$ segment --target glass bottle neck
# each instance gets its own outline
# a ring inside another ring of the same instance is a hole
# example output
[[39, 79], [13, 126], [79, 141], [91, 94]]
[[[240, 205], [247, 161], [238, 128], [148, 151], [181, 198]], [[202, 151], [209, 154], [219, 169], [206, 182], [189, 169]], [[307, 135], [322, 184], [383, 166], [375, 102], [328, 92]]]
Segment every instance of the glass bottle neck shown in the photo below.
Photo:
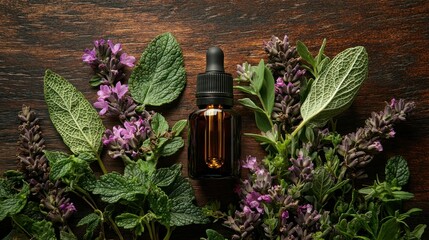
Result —
[[199, 108], [202, 109], [230, 109], [231, 107], [227, 105], [215, 104], [211, 104], [207, 105], [200, 105]]

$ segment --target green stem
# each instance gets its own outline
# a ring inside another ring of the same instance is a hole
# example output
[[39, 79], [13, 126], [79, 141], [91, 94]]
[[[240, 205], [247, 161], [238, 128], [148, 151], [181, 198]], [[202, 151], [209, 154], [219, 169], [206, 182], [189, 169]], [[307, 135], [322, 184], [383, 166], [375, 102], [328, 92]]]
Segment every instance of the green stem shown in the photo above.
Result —
[[97, 153], [96, 157], [97, 155], [97, 161], [103, 173], [103, 174], [107, 174], [108, 173], [104, 165], [104, 164], [101, 159], [99, 155]]
[[26, 231], [26, 229], [19, 224], [15, 219], [13, 216], [11, 218], [14, 223], [27, 235], [31, 240], [33, 237], [30, 233]]
[[151, 240], [155, 240], [153, 235], [151, 227], [149, 223], [145, 221], [146, 228], [148, 229], [150, 237]]
[[165, 235], [164, 240], [169, 240], [174, 229], [174, 227], [172, 228], [169, 227], [171, 226], [166, 226], [167, 232], [166, 237]]
[[285, 147], [289, 145], [290, 142], [305, 125], [306, 123], [306, 121], [302, 121], [292, 133], [289, 138], [286, 139], [284, 143], [285, 145]]
[[124, 239], [119, 229], [116, 224], [110, 216], [108, 216], [108, 219], [112, 227], [119, 238], [120, 240], [124, 240]]

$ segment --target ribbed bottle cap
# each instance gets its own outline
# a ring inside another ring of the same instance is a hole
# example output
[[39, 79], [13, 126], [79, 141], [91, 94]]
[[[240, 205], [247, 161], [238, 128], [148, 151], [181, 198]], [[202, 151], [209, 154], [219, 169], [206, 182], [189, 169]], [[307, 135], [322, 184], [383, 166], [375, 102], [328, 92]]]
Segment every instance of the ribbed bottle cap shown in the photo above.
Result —
[[205, 73], [198, 74], [197, 79], [197, 89], [196, 93], [197, 103], [198, 106], [202, 105], [217, 104], [228, 106], [233, 106], [233, 79], [231, 74], [225, 73], [224, 68], [224, 53], [220, 48], [216, 47], [210, 47], [206, 53], [206, 69]]

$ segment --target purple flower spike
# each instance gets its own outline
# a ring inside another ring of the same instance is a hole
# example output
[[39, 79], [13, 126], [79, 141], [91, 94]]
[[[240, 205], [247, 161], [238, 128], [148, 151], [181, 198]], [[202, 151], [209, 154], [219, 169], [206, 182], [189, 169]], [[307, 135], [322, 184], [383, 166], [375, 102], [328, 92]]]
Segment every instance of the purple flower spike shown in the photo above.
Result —
[[246, 168], [252, 171], [257, 171], [259, 169], [258, 164], [256, 158], [257, 157], [253, 157], [249, 155], [245, 161], [243, 162], [243, 166], [241, 167]]
[[135, 57], [131, 56], [127, 55], [129, 54], [123, 53], [120, 57], [120, 63], [129, 67], [134, 67], [135, 59]]
[[93, 104], [95, 108], [100, 109], [101, 109], [99, 113], [99, 115], [103, 115], [106, 114], [107, 111], [109, 107], [108, 101], [107, 103], [103, 98], [98, 98], [97, 102], [96, 102]]
[[122, 50], [121, 44], [120, 43], [114, 44], [113, 43], [111, 40], [107, 40], [109, 46], [113, 55], [115, 55], [120, 51]]
[[82, 61], [86, 63], [90, 64], [97, 59], [96, 57], [96, 53], [95, 49], [89, 50], [91, 49], [86, 49], [84, 52], [83, 56], [82, 57]]

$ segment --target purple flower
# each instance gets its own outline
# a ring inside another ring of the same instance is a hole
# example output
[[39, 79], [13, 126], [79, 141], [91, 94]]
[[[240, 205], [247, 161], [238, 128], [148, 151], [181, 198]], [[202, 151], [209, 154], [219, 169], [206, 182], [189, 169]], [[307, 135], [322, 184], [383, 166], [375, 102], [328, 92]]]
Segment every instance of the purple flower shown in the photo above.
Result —
[[97, 48], [103, 46], [105, 44], [105, 40], [103, 39], [99, 39], [101, 40], [95, 40], [94, 42], [94, 46]]
[[59, 208], [63, 213], [72, 212], [76, 212], [77, 210], [74, 205], [73, 203], [67, 202], [62, 204], [59, 207]]
[[279, 94], [280, 93], [283, 91], [281, 89], [286, 86], [286, 85], [282, 77], [278, 77], [280, 78], [277, 78], [275, 85], [275, 92]]
[[106, 85], [102, 85], [101, 84], [99, 92], [98, 90], [97, 92], [97, 96], [98, 94], [99, 98], [105, 99], [109, 98], [112, 92], [110, 87]]
[[247, 194], [245, 202], [246, 205], [252, 209], [255, 209], [258, 213], [262, 213], [263, 211], [263, 209], [260, 203], [260, 201], [258, 201], [258, 199], [261, 195], [260, 193], [256, 192], [252, 192], [248, 194]]
[[286, 210], [284, 210], [281, 215], [282, 220], [285, 221], [287, 221], [285, 220], [289, 218], [289, 212]]
[[369, 146], [368, 149], [370, 150], [375, 149], [380, 152], [383, 151], [383, 148], [380, 142], [378, 141], [374, 141], [374, 143]]
[[110, 48], [113, 55], [115, 55], [120, 51], [122, 50], [121, 44], [120, 43], [114, 44], [113, 43], [111, 40], [107, 40], [107, 42]]
[[390, 107], [393, 108], [394, 108], [395, 104], [396, 106], [397, 100], [394, 98], [392, 98], [390, 102]]
[[396, 132], [392, 129], [388, 134], [388, 137], [393, 138], [395, 136]]
[[118, 98], [118, 99], [122, 99], [124, 95], [128, 92], [128, 88], [127, 84], [123, 84], [122, 86], [121, 82], [117, 82], [115, 87], [110, 89], [112, 92], [117, 94]]
[[97, 59], [96, 57], [96, 53], [95, 49], [89, 50], [91, 49], [86, 49], [84, 52], [83, 56], [82, 57], [82, 61], [86, 63], [90, 64]]
[[298, 211], [299, 211], [304, 214], [307, 213], [311, 213], [313, 208], [314, 207], [310, 204], [304, 204], [306, 205], [299, 206]]
[[241, 167], [246, 168], [254, 172], [258, 170], [259, 170], [258, 161], [257, 163], [256, 157], [253, 157], [249, 155], [245, 161], [243, 161], [243, 166]]
[[120, 63], [129, 67], [134, 67], [135, 59], [135, 57], [131, 56], [127, 55], [129, 54], [123, 53], [120, 57]]
[[268, 194], [264, 194], [266, 195], [260, 195], [262, 196], [258, 197], [258, 201], [263, 201], [267, 203], [270, 203], [272, 200], [270, 195]]
[[93, 104], [95, 108], [100, 109], [101, 109], [99, 113], [99, 115], [103, 115], [106, 114], [107, 111], [109, 107], [109, 105], [107, 101], [104, 101], [106, 100], [102, 98], [98, 98], [97, 102], [96, 102]]

